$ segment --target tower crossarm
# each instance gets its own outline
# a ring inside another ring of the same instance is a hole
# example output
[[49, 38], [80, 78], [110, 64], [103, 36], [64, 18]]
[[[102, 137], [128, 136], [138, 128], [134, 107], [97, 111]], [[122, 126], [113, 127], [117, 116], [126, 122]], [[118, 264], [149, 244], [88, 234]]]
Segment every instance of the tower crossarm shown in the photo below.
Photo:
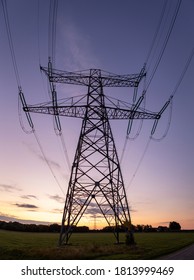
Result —
[[84, 86], [88, 86], [90, 83], [91, 78], [95, 78], [97, 83], [98, 83], [104, 87], [138, 87], [139, 84], [142, 78], [146, 75], [144, 71], [139, 72], [141, 73], [136, 74], [118, 75], [96, 69], [92, 69], [83, 71], [75, 72], [71, 72], [53, 69], [50, 72], [50, 69], [46, 67], [41, 67], [41, 70], [47, 75], [50, 82], [58, 83], [71, 84]]
[[[159, 113], [155, 113], [143, 110], [138, 110], [134, 111], [133, 109], [123, 109], [115, 107], [104, 107], [100, 108], [94, 106], [92, 109], [92, 113], [90, 117], [92, 119], [98, 119], [104, 117], [108, 117], [109, 119], [113, 119], [117, 120], [122, 119], [159, 119], [160, 117], [161, 116], [157, 114]], [[88, 106], [60, 106], [56, 107], [50, 106], [27, 106], [23, 108], [25, 112], [28, 112], [55, 115], [70, 117], [79, 118], [84, 118], [86, 113], [87, 107]]]
[[157, 113], [147, 112], [144, 110], [138, 110], [134, 111], [133, 109], [124, 109], [116, 108], [106, 107], [107, 114], [109, 119], [159, 119], [160, 117]]

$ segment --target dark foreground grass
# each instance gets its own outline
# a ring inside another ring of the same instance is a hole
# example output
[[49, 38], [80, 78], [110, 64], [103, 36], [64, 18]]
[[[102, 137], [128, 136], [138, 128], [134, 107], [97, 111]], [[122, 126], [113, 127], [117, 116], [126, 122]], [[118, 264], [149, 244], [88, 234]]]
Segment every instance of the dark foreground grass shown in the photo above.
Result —
[[[114, 237], [111, 233], [76, 233], [72, 235], [71, 240], [72, 244], [58, 249], [57, 245], [59, 234], [51, 233], [30, 233], [7, 231], [0, 230], [0, 259], [14, 260], [21, 259], [98, 259], [155, 259], [162, 255], [170, 253], [188, 245], [194, 243], [194, 232], [166, 233], [135, 233], [136, 246], [130, 246], [130, 247], [123, 244], [114, 244], [115, 240]], [[124, 242], [124, 234], [120, 237]]]

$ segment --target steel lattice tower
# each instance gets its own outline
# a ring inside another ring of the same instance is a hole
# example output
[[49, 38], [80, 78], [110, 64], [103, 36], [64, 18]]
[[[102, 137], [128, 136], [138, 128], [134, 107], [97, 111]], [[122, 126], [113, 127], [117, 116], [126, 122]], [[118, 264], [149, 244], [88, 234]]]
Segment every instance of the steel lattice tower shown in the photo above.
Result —
[[[59, 245], [63, 245], [67, 244], [72, 233], [73, 227], [77, 225], [84, 214], [89, 213], [92, 207], [96, 212], [96, 208], [102, 214], [109, 226], [113, 226], [115, 238], [119, 243], [119, 228], [125, 228], [131, 243], [133, 240], [133, 236], [131, 232], [131, 222], [130, 213], [120, 166], [115, 144], [109, 121], [111, 119], [153, 119], [157, 120], [160, 116], [159, 114], [147, 112], [139, 109], [140, 100], [132, 108], [123, 108], [119, 105], [113, 104], [107, 106], [105, 103], [104, 87], [132, 87], [137, 88], [142, 78], [145, 74], [143, 69], [139, 74], [125, 75], [117, 75], [102, 71], [98, 69], [92, 69], [88, 71], [72, 72], [61, 71], [52, 69], [51, 64], [46, 68], [41, 67], [41, 69], [47, 76], [51, 85], [52, 95], [52, 102], [44, 105], [34, 106], [29, 106], [23, 104], [24, 111], [28, 114], [31, 112], [54, 115], [60, 130], [59, 116], [74, 117], [82, 118], [82, 124], [79, 138], [72, 166], [63, 214]], [[54, 83], [62, 83], [80, 85], [87, 87], [86, 101], [84, 105], [77, 101], [70, 104], [58, 104]]]

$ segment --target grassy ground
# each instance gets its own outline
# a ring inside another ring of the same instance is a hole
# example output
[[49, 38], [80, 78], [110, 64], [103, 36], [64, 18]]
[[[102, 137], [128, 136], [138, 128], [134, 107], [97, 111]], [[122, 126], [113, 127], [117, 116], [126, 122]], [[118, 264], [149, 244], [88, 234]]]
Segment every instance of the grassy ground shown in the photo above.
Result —
[[[61, 248], [57, 248], [57, 245], [59, 234], [51, 233], [30, 233], [6, 231], [0, 230], [0, 259], [47, 259], [142, 259], [153, 259], [165, 254], [167, 254], [190, 244], [194, 243], [194, 232], [166, 233], [136, 233], [135, 236], [136, 245], [132, 247], [129, 247], [124, 244], [120, 244], [118, 245], [114, 244], [115, 240], [113, 234], [109, 233], [74, 233], [70, 240], [72, 244]], [[124, 235], [122, 237], [124, 241]]]

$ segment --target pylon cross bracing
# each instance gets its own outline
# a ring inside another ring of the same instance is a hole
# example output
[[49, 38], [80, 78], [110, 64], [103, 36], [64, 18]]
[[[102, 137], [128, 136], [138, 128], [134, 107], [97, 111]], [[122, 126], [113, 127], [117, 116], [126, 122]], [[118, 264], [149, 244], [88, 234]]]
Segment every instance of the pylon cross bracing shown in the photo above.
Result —
[[[105, 219], [108, 225], [114, 228], [113, 232], [118, 243], [119, 241], [119, 228], [125, 228], [127, 232], [130, 232], [131, 221], [129, 207], [118, 157], [109, 119], [157, 119], [159, 114], [138, 110], [133, 111], [133, 108], [120, 108], [120, 106], [106, 106], [105, 102], [104, 87], [133, 87], [137, 88], [140, 81], [145, 74], [142, 70], [140, 74], [124, 75], [116, 75], [96, 69], [90, 69], [89, 71], [73, 72], [69, 72], [54, 70], [50, 66], [47, 68], [41, 68], [48, 77], [53, 95], [52, 104], [24, 107], [24, 111], [31, 112], [56, 115], [54, 117], [62, 116], [83, 118], [78, 142], [72, 166], [71, 171], [63, 214], [59, 245], [63, 245], [68, 244], [71, 235], [73, 231], [73, 227], [77, 225], [83, 216], [90, 213], [101, 214]], [[70, 105], [58, 105], [54, 83], [61, 83], [81, 85], [87, 87], [86, 104], [82, 105], [77, 102]]]

